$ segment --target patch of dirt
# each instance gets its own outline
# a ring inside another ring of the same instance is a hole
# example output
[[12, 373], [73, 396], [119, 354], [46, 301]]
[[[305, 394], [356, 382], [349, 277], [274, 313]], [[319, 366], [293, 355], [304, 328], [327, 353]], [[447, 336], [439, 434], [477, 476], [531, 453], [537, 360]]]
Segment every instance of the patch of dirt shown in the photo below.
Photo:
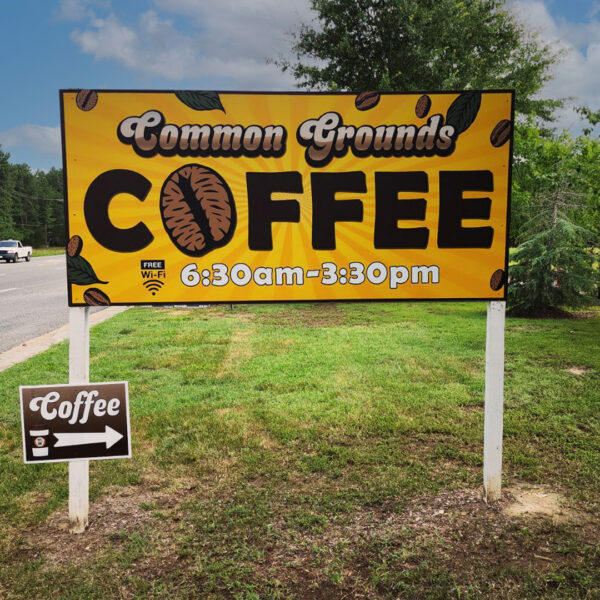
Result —
[[[576, 558], [562, 553], [552, 537], [556, 532], [548, 529], [546, 518], [538, 519], [539, 513], [529, 513], [522, 517], [513, 517], [505, 511], [516, 502], [512, 494], [506, 493], [501, 501], [485, 504], [480, 490], [470, 489], [444, 492], [434, 497], [417, 497], [403, 504], [392, 502], [373, 507], [367, 507], [334, 517], [325, 525], [302, 533], [290, 529], [284, 520], [272, 524], [272, 539], [261, 565], [257, 565], [255, 576], [259, 578], [273, 572], [278, 572], [278, 578], [294, 582], [303, 587], [302, 598], [335, 598], [340, 594], [340, 588], [330, 590], [332, 594], [318, 595], [329, 582], [323, 575], [341, 564], [346, 566], [343, 573], [345, 597], [362, 597], [372, 575], [371, 565], [380, 562], [393, 571], [415, 572], [431, 551], [437, 564], [444, 567], [466, 586], [492, 568], [536, 570], [543, 573]], [[591, 516], [578, 513], [581, 540], [588, 543], [597, 536], [597, 522], [592, 523]], [[518, 522], [528, 518], [528, 533], [523, 534]], [[311, 587], [303, 588], [306, 573], [311, 576]], [[559, 514], [565, 514], [567, 501], [563, 498]], [[568, 514], [576, 514], [572, 508]]]
[[212, 305], [211, 308], [202, 315], [202, 319], [223, 318], [235, 318], [236, 321], [249, 322], [254, 321], [254, 315], [250, 312], [246, 311], [243, 305], [233, 305], [233, 308], [225, 308], [221, 305], [217, 307], [217, 305]]
[[276, 325], [283, 327], [333, 327], [342, 325], [346, 323], [347, 316], [345, 312], [339, 308], [336, 303], [324, 303], [300, 309], [289, 309], [274, 313], [263, 313], [255, 315], [260, 322]]
[[545, 331], [546, 329], [547, 328], [537, 326], [529, 325], [512, 325], [506, 327], [507, 331], [520, 331], [529, 332], [536, 331], [534, 332], [541, 331]]
[[572, 319], [577, 318], [576, 314], [559, 308], [550, 307], [541, 310], [535, 313], [529, 313], [525, 314], [509, 310], [509, 315], [512, 317], [534, 319]]
[[578, 367], [575, 366], [565, 369], [569, 372], [575, 375], [580, 376], [585, 374], [589, 372], [590, 370], [589, 368], [585, 367]]
[[570, 506], [566, 497], [557, 491], [553, 491], [547, 486], [512, 487], [506, 490], [512, 497], [512, 501], [503, 507], [504, 514], [510, 517], [526, 517], [543, 516], [551, 519], [554, 524], [569, 522], [579, 523], [590, 518]]
[[50, 494], [46, 492], [30, 492], [22, 495], [19, 500], [21, 506], [21, 510], [25, 512], [29, 509], [35, 508], [36, 506], [40, 506], [46, 503], [46, 502], [50, 496]]
[[[372, 597], [373, 570], [378, 565], [388, 573], [418, 573], [424, 563], [432, 560], [467, 587], [499, 569], [532, 571], [541, 574], [577, 562], [578, 556], [562, 551], [562, 540], [576, 537], [583, 544], [597, 540], [598, 519], [573, 507], [562, 493], [545, 486], [522, 486], [505, 489], [502, 501], [486, 504], [479, 489], [461, 489], [407, 499], [392, 499], [369, 505], [354, 505], [350, 511], [324, 512], [316, 501], [314, 512], [310, 503], [294, 504], [289, 495], [303, 493], [318, 497], [327, 492], [322, 485], [327, 479], [314, 475], [289, 481], [284, 495], [270, 500], [271, 519], [258, 538], [244, 537], [245, 542], [252, 545], [254, 559], [247, 563], [249, 580], [254, 582], [279, 581], [283, 591], [293, 589], [302, 600]], [[193, 581], [198, 590], [202, 589], [203, 579], [197, 572], [199, 557], [189, 550], [206, 547], [208, 565], [235, 544], [233, 535], [245, 535], [243, 531], [204, 531], [205, 538], [195, 546], [185, 539], [194, 533], [194, 521], [187, 508], [190, 499], [215, 506], [215, 517], [228, 508], [232, 489], [192, 478], [167, 482], [150, 477], [142, 485], [108, 491], [105, 497], [90, 506], [90, 529], [83, 535], [69, 534], [64, 509], [50, 517], [44, 525], [28, 532], [18, 551], [19, 559], [44, 558], [50, 566], [79, 566], [106, 553], [124, 548], [135, 533], [141, 532], [153, 547], [136, 557], [126, 574], [153, 580], [178, 574], [174, 584]], [[343, 581], [343, 586], [334, 583], [332, 578]]]
[[599, 315], [598, 314], [598, 313], [594, 311], [581, 311], [583, 312], [578, 312], [572, 313], [573, 318], [580, 319], [584, 319], [593, 318]]
[[[82, 534], [70, 534], [69, 529], [69, 522], [66, 508], [51, 514], [43, 525], [26, 533], [19, 548], [29, 557], [36, 559], [42, 557], [52, 566], [69, 565], [79, 565], [93, 557], [108, 545], [114, 547], [124, 544], [132, 533], [141, 531], [155, 519], [154, 510], [169, 514], [178, 508], [183, 499], [196, 489], [197, 481], [177, 480], [167, 489], [157, 489], [156, 481], [149, 481], [147, 485], [107, 490], [106, 495], [100, 500], [90, 503], [89, 512], [89, 528]], [[179, 521], [179, 516], [174, 519], [160, 519], [161, 536], [168, 535], [170, 525]]]

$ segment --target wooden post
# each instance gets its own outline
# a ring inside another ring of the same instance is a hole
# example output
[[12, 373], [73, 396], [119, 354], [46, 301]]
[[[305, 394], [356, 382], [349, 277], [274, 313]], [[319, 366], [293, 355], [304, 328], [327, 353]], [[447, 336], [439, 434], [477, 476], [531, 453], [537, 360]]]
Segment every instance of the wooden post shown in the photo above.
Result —
[[484, 490], [484, 500], [489, 501], [499, 500], [501, 496], [502, 452], [503, 424], [503, 390], [504, 368], [505, 301], [489, 301], [487, 307], [486, 356], [485, 385], [484, 445], [484, 461], [483, 468]]
[[[70, 335], [69, 352], [69, 383], [82, 384], [89, 383], [89, 307], [70, 307], [69, 312]], [[69, 462], [69, 510], [70, 532], [75, 533], [83, 533], [88, 525], [89, 501], [89, 460], [75, 460]]]

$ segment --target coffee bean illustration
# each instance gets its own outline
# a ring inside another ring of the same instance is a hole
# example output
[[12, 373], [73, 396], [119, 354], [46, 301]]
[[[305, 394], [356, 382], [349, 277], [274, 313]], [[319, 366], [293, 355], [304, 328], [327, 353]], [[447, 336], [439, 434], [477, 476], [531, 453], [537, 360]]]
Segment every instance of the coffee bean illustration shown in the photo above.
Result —
[[505, 272], [501, 269], [497, 269], [492, 275], [490, 281], [490, 286], [492, 290], [497, 291], [502, 288], [505, 282]]
[[96, 91], [90, 90], [80, 90], [76, 97], [76, 103], [79, 108], [84, 111], [89, 111], [93, 109], [96, 105], [98, 101], [98, 95]]
[[108, 306], [111, 304], [110, 299], [105, 293], [100, 290], [96, 288], [88, 288], [84, 293], [83, 298], [86, 304], [92, 306]]
[[370, 91], [372, 92], [363, 92], [358, 94], [355, 99], [355, 107], [359, 110], [363, 111], [368, 110], [376, 106], [379, 102], [380, 98], [380, 94], [377, 92]]
[[490, 137], [491, 144], [495, 147], [499, 147], [506, 143], [509, 139], [512, 131], [512, 124], [510, 120], [506, 119], [502, 120], [496, 125], [491, 134]]
[[83, 242], [80, 236], [74, 234], [69, 240], [67, 246], [67, 253], [69, 257], [74, 257], [78, 256], [81, 252], [83, 246]]
[[423, 118], [428, 114], [431, 107], [431, 100], [428, 95], [424, 95], [419, 98], [416, 104], [415, 109], [415, 113], [418, 118]]
[[203, 256], [212, 250], [226, 245], [233, 236], [237, 219], [234, 198], [226, 182], [216, 171], [199, 164], [188, 164], [171, 173], [163, 185], [160, 198], [160, 210], [164, 227], [176, 247], [189, 256]]

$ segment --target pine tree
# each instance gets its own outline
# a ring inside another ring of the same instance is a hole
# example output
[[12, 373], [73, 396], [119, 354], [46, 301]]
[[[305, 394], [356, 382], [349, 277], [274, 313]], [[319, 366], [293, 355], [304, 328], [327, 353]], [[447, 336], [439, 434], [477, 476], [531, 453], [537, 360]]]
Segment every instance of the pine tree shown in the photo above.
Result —
[[582, 137], [574, 139], [565, 134], [559, 137], [546, 137], [534, 128], [523, 126], [517, 140], [518, 151], [515, 172], [517, 184], [513, 193], [519, 200], [520, 213], [517, 239], [524, 240], [511, 255], [509, 290], [509, 305], [511, 312], [518, 314], [542, 315], [556, 309], [579, 307], [593, 300], [593, 294], [599, 284], [598, 256], [595, 251], [598, 243], [598, 177], [600, 166], [600, 146], [597, 141]]
[[517, 248], [511, 257], [514, 264], [510, 268], [509, 302], [510, 310], [514, 314], [542, 316], [549, 311], [562, 307], [578, 308], [590, 302], [597, 287], [600, 283], [599, 271], [595, 266], [597, 259], [590, 243], [590, 232], [566, 219], [560, 217], [552, 227], [536, 234]]

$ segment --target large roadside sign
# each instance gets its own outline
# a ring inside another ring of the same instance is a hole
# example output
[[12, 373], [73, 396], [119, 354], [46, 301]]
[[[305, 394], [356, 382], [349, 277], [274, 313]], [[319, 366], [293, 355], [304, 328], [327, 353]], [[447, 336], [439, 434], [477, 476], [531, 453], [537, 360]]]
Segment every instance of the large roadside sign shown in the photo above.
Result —
[[473, 91], [410, 93], [247, 93], [190, 91], [117, 91], [63, 90], [61, 101], [68, 237], [67, 258], [70, 306], [120, 304], [182, 304], [226, 302], [344, 300], [501, 300], [505, 298], [514, 93], [507, 91]]
[[20, 386], [20, 394], [24, 463], [55, 462], [88, 459], [131, 458], [131, 445], [127, 382], [30, 386]]

